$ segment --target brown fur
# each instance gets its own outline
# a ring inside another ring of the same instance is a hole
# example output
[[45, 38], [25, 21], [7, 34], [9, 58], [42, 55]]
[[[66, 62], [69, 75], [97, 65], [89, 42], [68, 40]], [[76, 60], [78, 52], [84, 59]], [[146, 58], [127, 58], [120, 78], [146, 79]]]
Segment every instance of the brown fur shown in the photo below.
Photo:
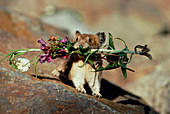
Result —
[[[85, 93], [86, 93], [86, 90], [84, 88], [84, 84], [87, 82], [92, 91], [92, 95], [94, 95], [100, 97], [101, 97], [100, 90], [100, 82], [102, 74], [102, 72], [95, 72], [95, 69], [102, 65], [102, 61], [101, 61], [95, 66], [91, 66], [91, 65], [87, 63], [81, 68], [79, 67], [83, 65], [84, 61], [84, 59], [79, 57], [77, 54], [73, 54], [70, 58], [72, 65], [71, 64], [71, 69], [69, 73], [69, 79], [71, 79], [73, 83], [77, 90], [82, 92]], [[80, 48], [78, 47], [83, 46], [83, 48], [87, 48], [89, 46], [96, 49], [100, 47], [105, 41], [105, 34], [103, 33], [97, 33], [96, 35], [88, 34], [82, 34], [78, 31], [77, 30], [75, 36], [74, 41], [78, 41], [77, 42], [74, 46], [74, 48]], [[93, 62], [95, 63], [96, 61], [94, 60]]]
[[[87, 63], [81, 68], [79, 67], [82, 66], [84, 62], [84, 58], [82, 58], [77, 54], [72, 54], [65, 68], [65, 74], [69, 76], [68, 77], [73, 83], [76, 89], [81, 92], [86, 93], [86, 90], [84, 89], [84, 85], [86, 82], [89, 86], [92, 92], [92, 95], [99, 97], [103, 96], [100, 93], [100, 82], [102, 74], [102, 72], [95, 72], [95, 68], [96, 69], [101, 66], [102, 66], [102, 60], [98, 58], [92, 59], [94, 64], [97, 60], [98, 62], [95, 66], [91, 66], [91, 65]], [[77, 42], [74, 46], [74, 48], [79, 48], [81, 45], [83, 48], [87, 48], [89, 46], [92, 48], [96, 49], [101, 47], [105, 42], [106, 41], [106, 37], [104, 32], [100, 33], [100, 32], [95, 35], [89, 34], [82, 34], [78, 31], [76, 31], [74, 41], [78, 41]]]

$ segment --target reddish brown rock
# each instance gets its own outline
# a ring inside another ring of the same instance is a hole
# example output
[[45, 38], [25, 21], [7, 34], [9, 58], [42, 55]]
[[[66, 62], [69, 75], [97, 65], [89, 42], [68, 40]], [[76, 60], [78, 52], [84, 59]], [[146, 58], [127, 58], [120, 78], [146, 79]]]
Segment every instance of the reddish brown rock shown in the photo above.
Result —
[[49, 81], [43, 81], [39, 79], [33, 80], [28, 75], [17, 72], [14, 72], [1, 67], [0, 70], [0, 112], [3, 113], [137, 113], [142, 113], [140, 114], [147, 113], [157, 113], [147, 105], [142, 102], [141, 98], [140, 98], [125, 91], [120, 88], [113, 85], [105, 80], [102, 81], [103, 90], [101, 87], [101, 92], [104, 98], [96, 98], [90, 95], [85, 95], [81, 93], [77, 92], [77, 90], [69, 86], [67, 86], [57, 81], [52, 82], [48, 80]]

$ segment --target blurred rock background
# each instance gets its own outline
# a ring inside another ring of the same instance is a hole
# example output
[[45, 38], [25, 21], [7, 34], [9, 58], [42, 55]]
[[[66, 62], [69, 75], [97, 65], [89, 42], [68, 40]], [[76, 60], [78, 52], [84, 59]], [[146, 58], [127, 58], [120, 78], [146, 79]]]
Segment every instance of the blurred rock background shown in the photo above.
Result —
[[[153, 56], [153, 60], [149, 62], [148, 58], [140, 56], [134, 56], [132, 61], [128, 67], [133, 69], [136, 73], [128, 72], [128, 78], [125, 80], [122, 75], [120, 69], [109, 71], [104, 72], [103, 77], [109, 81], [122, 87], [129, 91], [141, 96], [152, 106], [159, 112], [164, 113], [170, 113], [170, 67], [170, 10], [170, 0], [114, 0], [88, 0], [84, 1], [76, 0], [33, 0], [26, 1], [22, 0], [0, 0], [0, 5], [18, 13], [23, 14], [30, 18], [39, 18], [40, 22], [37, 24], [41, 25], [41, 21], [54, 27], [56, 31], [50, 31], [50, 28], [46, 28], [51, 35], [61, 34], [70, 36], [70, 40], [74, 36], [74, 32], [78, 30], [83, 33], [95, 33], [100, 31], [109, 32], [114, 36], [118, 36], [124, 39], [131, 51], [138, 44], [145, 45], [146, 43], [151, 50], [150, 52]], [[115, 41], [116, 48], [121, 49], [123, 45], [119, 41]], [[35, 26], [32, 26], [32, 30], [37, 31], [41, 29], [41, 28], [36, 27], [37, 22], [35, 22]], [[22, 32], [18, 32], [17, 36], [22, 36], [27, 35]], [[10, 27], [6, 28], [1, 23], [1, 27], [3, 26], [6, 31], [7, 28], [10, 32]], [[43, 29], [38, 35], [43, 37]], [[61, 33], [57, 33], [57, 30], [63, 31]], [[34, 35], [27, 36], [25, 37], [34, 37]], [[31, 38], [28, 40], [33, 41], [33, 38]], [[17, 29], [17, 25], [10, 25], [16, 27]], [[24, 29], [18, 29], [21, 30], [26, 29], [23, 24]], [[11, 24], [8, 21], [7, 24]]]

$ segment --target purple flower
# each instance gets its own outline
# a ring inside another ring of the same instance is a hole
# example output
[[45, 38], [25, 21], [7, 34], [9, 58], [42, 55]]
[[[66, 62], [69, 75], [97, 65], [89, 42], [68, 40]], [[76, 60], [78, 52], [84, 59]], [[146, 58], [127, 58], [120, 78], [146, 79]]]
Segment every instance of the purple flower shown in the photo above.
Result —
[[43, 39], [42, 37], [40, 40], [37, 41], [43, 45], [46, 45], [47, 46], [45, 41]]
[[47, 58], [47, 62], [50, 63], [48, 62], [52, 62], [52, 57], [51, 59], [52, 56], [50, 54]]
[[40, 63], [44, 63], [46, 60], [48, 63], [52, 61], [52, 56], [51, 56], [49, 51], [48, 50], [46, 54], [45, 52], [44, 54], [40, 56]]
[[64, 53], [66, 53], [66, 50], [62, 49], [60, 50], [59, 51], [59, 52]]
[[68, 57], [68, 55], [66, 55], [62, 57], [64, 59]]
[[39, 41], [38, 39], [38, 43], [41, 43], [41, 50], [43, 50], [44, 54], [43, 53], [40, 57], [40, 63], [44, 63], [46, 60], [48, 63], [52, 61], [52, 59], [51, 52], [47, 49], [49, 48], [46, 43], [43, 39], [42, 37]]
[[43, 39], [42, 37], [39, 41], [38, 39], [38, 43], [41, 43], [41, 50], [49, 49], [48, 48], [48, 47], [46, 43]]
[[44, 53], [43, 55], [40, 56], [40, 63], [44, 63], [46, 61], [47, 57]]
[[66, 37], [59, 42], [63, 43], [68, 43], [68, 38]]
[[61, 53], [62, 53], [62, 58], [64, 58], [64, 59], [68, 57], [68, 55], [66, 55], [66, 50], [62, 49], [58, 51]]

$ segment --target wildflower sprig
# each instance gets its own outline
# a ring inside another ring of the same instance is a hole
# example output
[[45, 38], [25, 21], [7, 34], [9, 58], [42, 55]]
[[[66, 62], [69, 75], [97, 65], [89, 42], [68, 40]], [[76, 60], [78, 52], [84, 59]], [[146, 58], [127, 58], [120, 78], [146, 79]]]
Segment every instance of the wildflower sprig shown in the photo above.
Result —
[[[54, 37], [55, 36], [50, 36], [48, 41], [48, 45], [42, 38], [37, 42], [41, 44], [39, 49], [24, 49], [12, 50], [11, 53], [7, 54], [0, 54], [0, 55], [5, 57], [0, 61], [2, 61], [9, 57], [8, 61], [9, 61], [12, 67], [21, 71], [24, 72], [28, 70], [30, 66], [30, 63], [36, 60], [36, 62], [34, 62], [35, 75], [37, 76], [36, 69], [38, 62], [42, 63], [47, 62], [47, 63], [52, 62], [53, 59], [59, 58], [59, 57], [64, 59], [75, 53], [83, 59], [84, 59], [84, 64], [79, 67], [83, 67], [86, 63], [89, 63], [92, 67], [96, 68], [95, 69], [96, 73], [98, 71], [109, 70], [114, 69], [120, 67], [122, 71], [124, 78], [128, 77], [127, 76], [127, 70], [133, 71], [132, 69], [128, 68], [127, 67], [127, 63], [128, 65], [131, 61], [134, 54], [144, 55], [145, 56], [152, 60], [152, 56], [148, 53], [151, 50], [146, 46], [148, 45], [143, 46], [139, 45], [135, 46], [134, 51], [129, 51], [128, 47], [123, 39], [116, 37], [115, 39], [109, 32], [109, 43], [110, 44], [106, 45], [107, 49], [91, 49], [90, 47], [84, 48], [81, 46], [77, 49], [74, 48], [74, 44], [77, 42], [70, 42], [67, 37], [63, 39], [58, 36]], [[20, 58], [19, 56], [29, 52], [33, 52], [35, 51], [39, 52], [36, 57], [35, 57], [29, 61], [28, 59], [24, 58]], [[115, 40], [119, 40], [123, 43], [124, 47], [122, 50], [116, 50], [113, 39]], [[105, 59], [108, 63], [105, 67], [101, 66], [102, 67], [97, 68], [94, 67], [96, 65], [95, 64], [101, 60], [101, 59]], [[96, 63], [93, 63], [94, 58], [96, 62]], [[128, 54], [130, 54], [130, 56], [128, 59]], [[17, 56], [19, 58], [16, 60]]]

